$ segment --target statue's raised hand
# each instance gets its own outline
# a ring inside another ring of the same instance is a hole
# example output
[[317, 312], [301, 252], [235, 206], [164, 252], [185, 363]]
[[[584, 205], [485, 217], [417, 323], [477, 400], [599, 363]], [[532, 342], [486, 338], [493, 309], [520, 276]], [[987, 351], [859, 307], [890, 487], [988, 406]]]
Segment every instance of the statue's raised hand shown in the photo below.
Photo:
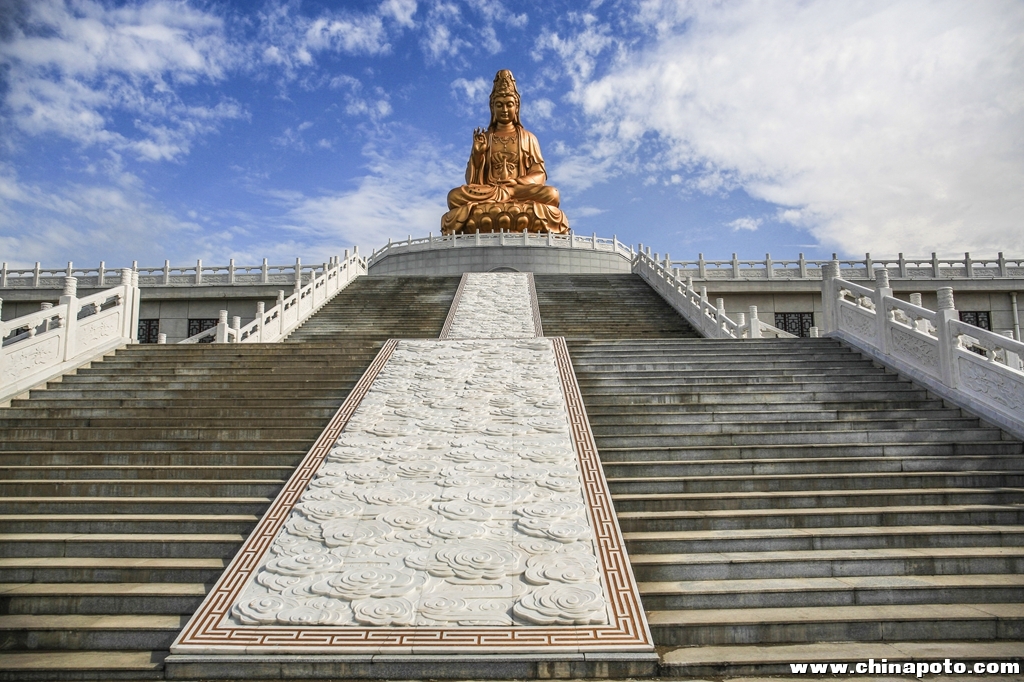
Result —
[[474, 128], [473, 136], [474, 140], [473, 145], [473, 153], [476, 155], [480, 155], [486, 152], [487, 146], [486, 134], [483, 128]]

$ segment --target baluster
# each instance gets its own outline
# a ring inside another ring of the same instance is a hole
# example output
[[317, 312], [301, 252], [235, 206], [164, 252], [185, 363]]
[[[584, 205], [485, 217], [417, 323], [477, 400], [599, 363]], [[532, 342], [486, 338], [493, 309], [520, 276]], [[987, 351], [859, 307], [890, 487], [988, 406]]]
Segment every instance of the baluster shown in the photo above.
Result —
[[235, 261], [232, 257], [230, 260], [229, 258], [228, 273], [228, 284], [235, 284]]
[[165, 286], [170, 284], [170, 267], [169, 260], [165, 260], [162, 275], [163, 283]]
[[100, 261], [98, 272], [98, 286], [101, 288], [105, 286], [105, 261]]
[[198, 258], [197, 262], [195, 278], [195, 284], [199, 286], [202, 282], [202, 260]]
[[806, 262], [805, 258], [804, 253], [799, 253], [799, 261], [798, 259], [799, 267], [799, 275], [801, 279], [807, 279], [807, 271]]

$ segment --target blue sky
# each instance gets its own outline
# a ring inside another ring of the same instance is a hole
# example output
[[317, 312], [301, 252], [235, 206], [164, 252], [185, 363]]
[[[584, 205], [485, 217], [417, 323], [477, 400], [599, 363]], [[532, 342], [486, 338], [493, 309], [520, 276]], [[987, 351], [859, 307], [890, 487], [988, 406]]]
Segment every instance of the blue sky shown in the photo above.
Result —
[[758, 1], [629, 0], [598, 2], [463, 0], [400, 0], [333, 2], [0, 0], [0, 258], [12, 266], [107, 262], [108, 266], [191, 262], [323, 260], [355, 243], [366, 251], [393, 238], [437, 232], [447, 190], [461, 183], [473, 128], [487, 123], [487, 95], [496, 69], [511, 68], [523, 95], [523, 124], [540, 139], [550, 176], [575, 231], [646, 243], [677, 258], [797, 257], [885, 255], [1024, 254], [1024, 7], [1020, 0]]

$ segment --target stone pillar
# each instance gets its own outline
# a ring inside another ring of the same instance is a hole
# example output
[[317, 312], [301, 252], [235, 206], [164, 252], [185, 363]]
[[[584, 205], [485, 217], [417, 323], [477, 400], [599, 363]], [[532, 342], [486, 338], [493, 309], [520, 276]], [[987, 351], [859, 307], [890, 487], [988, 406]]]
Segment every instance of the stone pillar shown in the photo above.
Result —
[[957, 360], [955, 352], [958, 342], [954, 337], [950, 322], [959, 320], [955, 306], [952, 287], [942, 287], [937, 290], [938, 302], [938, 309], [936, 315], [936, 332], [938, 339], [940, 378], [945, 385], [951, 388], [958, 388], [959, 382]]
[[220, 310], [219, 313], [218, 323], [216, 329], [215, 343], [228, 343], [228, 310]]
[[749, 338], [762, 338], [759, 318], [758, 317], [757, 306], [749, 306]]
[[66, 361], [74, 357], [76, 344], [77, 317], [78, 309], [77, 286], [77, 277], [65, 276], [63, 294], [59, 300], [59, 305], [65, 308], [66, 327], [64, 352], [62, 360]]
[[889, 313], [884, 299], [892, 297], [892, 290], [890, 286], [888, 270], [884, 267], [874, 270], [876, 287], [874, 295], [876, 322], [876, 335], [878, 346], [885, 354], [889, 354], [891, 345], [888, 328]]

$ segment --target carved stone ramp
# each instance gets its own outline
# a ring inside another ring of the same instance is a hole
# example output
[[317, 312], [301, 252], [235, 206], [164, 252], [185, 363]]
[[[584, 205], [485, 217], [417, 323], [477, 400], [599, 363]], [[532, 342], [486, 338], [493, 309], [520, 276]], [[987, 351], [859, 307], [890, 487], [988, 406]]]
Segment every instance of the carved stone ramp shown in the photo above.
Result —
[[600, 677], [655, 674], [658, 663], [563, 339], [542, 337], [532, 276], [518, 273], [464, 275], [440, 340], [389, 340], [174, 644], [166, 673], [171, 679], [427, 678]]

